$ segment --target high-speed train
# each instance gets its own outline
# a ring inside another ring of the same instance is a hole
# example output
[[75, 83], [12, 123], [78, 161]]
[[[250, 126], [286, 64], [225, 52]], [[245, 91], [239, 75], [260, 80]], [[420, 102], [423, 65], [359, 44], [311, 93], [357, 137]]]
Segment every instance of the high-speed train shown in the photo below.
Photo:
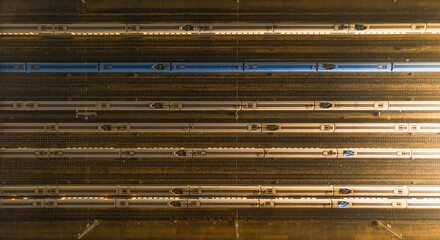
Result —
[[0, 111], [440, 111], [440, 101], [0, 101]]
[[373, 209], [378, 208], [382, 209], [386, 208], [395, 209], [440, 209], [440, 198], [246, 198], [236, 197], [192, 198], [148, 197], [118, 198], [90, 197], [62, 197], [60, 198], [16, 198], [0, 199], [0, 209], [7, 208], [227, 208], [225, 209], [234, 208], [369, 208]]
[[379, 159], [436, 159], [440, 158], [440, 149], [424, 148], [411, 149], [383, 148], [208, 148], [183, 148], [179, 147], [161, 148], [116, 148], [96, 147], [94, 148], [0, 148], [0, 158], [116, 158], [181, 158], [185, 159], [192, 158], [260, 158], [267, 159], [290, 158], [297, 158], [320, 159], [329, 158], [348, 159], [352, 158]]
[[49, 34], [96, 35], [147, 34], [248, 34], [332, 34], [436, 34], [440, 33], [440, 23], [306, 23], [308, 24], [300, 23], [173, 23], [151, 24], [56, 24], [49, 23], [45, 24], [0, 24], [0, 35], [28, 35]]
[[120, 132], [185, 133], [219, 132], [224, 133], [328, 133], [440, 133], [440, 123], [0, 123], [0, 132], [79, 132], [77, 133]]
[[412, 185], [408, 186], [396, 185], [225, 185], [123, 185], [6, 185], [0, 187], [0, 197], [38, 197], [47, 196], [51, 197], [58, 196], [64, 197], [67, 196], [76, 197], [80, 196], [107, 197], [111, 196], [126, 197], [202, 197], [285, 197], [395, 197], [440, 197], [440, 185]]
[[383, 73], [390, 72], [440, 72], [440, 62], [106, 62], [98, 63], [94, 62], [88, 63], [60, 63], [4, 62], [0, 64], [0, 72], [21, 72], [34, 73], [45, 72], [58, 73], [62, 72], [83, 73], [135, 72], [158, 73], [260, 73], [269, 72], [273, 73], [280, 72], [379, 72]]

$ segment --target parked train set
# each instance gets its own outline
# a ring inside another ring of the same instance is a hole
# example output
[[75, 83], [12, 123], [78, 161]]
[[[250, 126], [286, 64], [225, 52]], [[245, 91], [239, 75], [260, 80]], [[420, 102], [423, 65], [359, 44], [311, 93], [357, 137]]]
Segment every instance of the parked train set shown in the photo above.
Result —
[[206, 133], [210, 132], [229, 133], [326, 133], [440, 133], [440, 123], [0, 123], [0, 132], [45, 132], [49, 133], [54, 132], [97, 133], [128, 132], [161, 133]]
[[108, 148], [104, 147], [86, 148], [88, 147], [81, 148], [78, 147], [74, 148], [0, 148], [0, 158], [112, 158], [116, 159], [123, 158], [180, 158], [184, 159], [197, 158], [255, 158], [268, 159], [291, 158], [302, 158], [317, 159], [330, 158], [347, 159], [351, 158], [374, 159], [436, 159], [440, 158], [440, 149], [424, 148], [410, 149], [398, 148], [183, 148], [173, 147], [167, 148], [163, 147], [159, 148]]
[[0, 187], [0, 197], [63, 197], [67, 196], [76, 197], [80, 196], [107, 197], [111, 196], [120, 197], [348, 197], [440, 197], [440, 185], [412, 185], [408, 186], [396, 185], [225, 185], [227, 186], [219, 185], [5, 185]]
[[21, 208], [139, 208], [218, 208], [224, 208], [228, 209], [235, 208], [344, 208], [399, 209], [440, 209], [440, 198], [423, 198], [421, 199], [415, 198], [326, 198], [322, 199], [318, 198], [252, 198], [230, 197], [204, 198], [189, 198], [181, 197], [177, 198], [161, 197], [144, 197], [122, 198], [86, 197], [63, 197], [59, 198], [35, 198], [37, 199], [22, 198], [0, 199], [0, 209]]
[[126, 73], [141, 72], [150, 73], [262, 73], [291, 72], [303, 72], [307, 73], [318, 72], [341, 72], [345, 73], [354, 72], [378, 72], [382, 73], [393, 72], [440, 72], [440, 62], [108, 62], [98, 63], [94, 62], [86, 63], [48, 63], [2, 62], [0, 65], [0, 72], [35, 73], [66, 73], [70, 72], [75, 73], [113, 73], [117, 72]]
[[173, 23], [151, 24], [75, 24], [60, 23], [56, 24], [48, 23], [46, 24], [0, 24], [0, 35], [26, 35], [53, 34], [58, 35], [62, 34], [81, 35], [109, 35], [164, 34], [275, 34], [360, 34], [440, 34], [440, 23], [306, 23], [206, 23]]
[[0, 101], [0, 111], [440, 111], [440, 101]]

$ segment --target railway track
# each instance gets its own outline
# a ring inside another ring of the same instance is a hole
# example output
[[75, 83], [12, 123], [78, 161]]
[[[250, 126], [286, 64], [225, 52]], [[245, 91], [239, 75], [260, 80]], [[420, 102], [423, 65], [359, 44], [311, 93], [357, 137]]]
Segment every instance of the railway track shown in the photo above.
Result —
[[160, 159], [156, 158], [147, 160], [138, 159], [122, 160], [117, 160], [110, 158], [95, 159], [91, 161], [88, 159], [73, 159], [25, 158], [17, 159], [1, 159], [0, 164], [2, 168], [12, 170], [19, 170], [28, 171], [34, 169], [39, 169], [43, 171], [50, 171], [64, 169], [68, 172], [76, 170], [81, 172], [84, 169], [103, 169], [103, 166], [110, 171], [128, 172], [128, 169], [135, 169], [139, 172], [171, 172], [177, 169], [182, 172], [189, 172], [194, 171], [209, 172], [209, 169], [215, 169], [219, 172], [225, 172], [229, 171], [232, 174], [237, 171], [262, 172], [285, 172], [302, 169], [306, 172], [318, 172], [320, 171], [328, 173], [332, 171], [341, 172], [346, 168], [354, 172], [369, 171], [373, 171], [377, 168], [386, 171], [391, 169], [401, 172], [410, 169], [421, 172], [425, 170], [437, 169], [440, 164], [436, 159], [387, 159], [378, 160], [372, 159], [350, 159], [349, 161], [341, 159], [282, 159], [263, 161], [260, 159], [223, 159], [220, 161], [217, 159], [195, 159], [182, 161], [181, 159]]
[[1, 221], [68, 221], [77, 220], [82, 221], [89, 218], [95, 218], [103, 220], [179, 220], [184, 221], [221, 219], [224, 220], [231, 220], [235, 219], [244, 220], [271, 220], [316, 219], [331, 220], [335, 219], [346, 220], [354, 219], [359, 220], [384, 219], [391, 220], [439, 220], [440, 211], [429, 209], [424, 210], [420, 209], [379, 209], [347, 209], [343, 211], [335, 209], [239, 209], [229, 210], [207, 209], [199, 209], [195, 211], [188, 209], [163, 209], [159, 210], [125, 209], [107, 209], [103, 210], [95, 209], [88, 210], [86, 216], [83, 209], [58, 209], [56, 212], [51, 209], [10, 209], [0, 216]]
[[[191, 122], [210, 123], [208, 122], [223, 123], [268, 122], [289, 123], [300, 123], [309, 122], [314, 123], [331, 122], [360, 123], [364, 122], [379, 123], [389, 122], [404, 123], [408, 122], [419, 123], [437, 123], [440, 116], [440, 112], [387, 112], [380, 114], [376, 112], [368, 112], [350, 113], [338, 111], [332, 112], [308, 112], [304, 111], [290, 112], [278, 112], [276, 116], [269, 112], [244, 112], [237, 114], [234, 112], [202, 112], [186, 111], [182, 112], [146, 111], [124, 111], [122, 115], [107, 111], [103, 111], [95, 115], [91, 113], [86, 122], [93, 123], [101, 122], [112, 123], [123, 123], [129, 120], [134, 122], [140, 119], [144, 122], [152, 123], [157, 122], [170, 123], [187, 122]], [[13, 111], [6, 111], [0, 117], [2, 123], [30, 123], [34, 122], [47, 123], [53, 122], [55, 117], [60, 122], [68, 123], [69, 122], [85, 123], [85, 116], [77, 115], [73, 112], [69, 111], [39, 111], [38, 116], [32, 111], [23, 111], [19, 112]]]
[[351, 85], [355, 87], [359, 84], [379, 84], [383, 86], [407, 84], [407, 85], [432, 84], [440, 84], [439, 73], [412, 73], [409, 77], [408, 73], [393, 73], [393, 75], [377, 73], [346, 73], [342, 74], [334, 73], [330, 74], [326, 73], [319, 73], [313, 76], [307, 73], [281, 73], [268, 75], [266, 74], [256, 74], [252, 76], [244, 76], [240, 74], [231, 73], [226, 76], [222, 75], [202, 74], [195, 76], [187, 76], [184, 74], [178, 74], [171, 76], [166, 76], [154, 74], [144, 74], [140, 73], [136, 74], [117, 73], [105, 74], [92, 74], [82, 73], [59, 76], [59, 74], [44, 73], [36, 75], [31, 75], [24, 73], [3, 73], [0, 77], [1, 89], [17, 90], [18, 86], [23, 88], [24, 90], [33, 89], [37, 86], [45, 85], [50, 88], [77, 87], [88, 87], [93, 89], [93, 87], [110, 86], [136, 87], [149, 86], [153, 87], [173, 85], [180, 86], [196, 87], [201, 85], [216, 86], [222, 85], [238, 87], [244, 89], [244, 86], [249, 84], [255, 88], [264, 87], [276, 88], [280, 85], [294, 86], [298, 84], [312, 84], [316, 85], [329, 84], [338, 84]]
[[150, 147], [167, 147], [174, 145], [185, 147], [212, 147], [214, 144], [218, 147], [251, 147], [273, 147], [274, 145], [278, 147], [356, 147], [360, 148], [365, 147], [380, 148], [392, 146], [405, 148], [411, 146], [417, 148], [435, 147], [439, 146], [440, 138], [436, 136], [391, 136], [387, 135], [383, 136], [315, 136], [305, 135], [283, 136], [249, 136], [244, 135], [230, 136], [202, 136], [198, 135], [194, 136], [189, 135], [183, 136], [179, 135], [159, 134], [154, 136], [130, 135], [108, 136], [95, 136], [97, 135], [87, 136], [50, 135], [4, 135], [0, 136], [1, 147], [7, 147], [11, 148], [20, 147], [38, 147], [42, 148], [53, 147], [129, 147], [145, 147], [146, 143]]
[[238, 173], [234, 170], [215, 172], [205, 172], [193, 173], [194, 169], [183, 172], [176, 172], [172, 170], [163, 173], [151, 172], [127, 172], [109, 171], [105, 173], [101, 171], [97, 172], [91, 171], [87, 169], [73, 169], [69, 172], [61, 171], [56, 171], [53, 169], [36, 171], [15, 169], [14, 171], [6, 170], [0, 171], [3, 177], [2, 184], [12, 185], [17, 184], [94, 184], [171, 184], [176, 185], [184, 183], [189, 184], [298, 184], [345, 184], [349, 182], [352, 184], [389, 184], [406, 185], [414, 183], [419, 184], [440, 184], [440, 174], [434, 170], [422, 170], [409, 173], [404, 170], [398, 171], [391, 169], [381, 171], [373, 170], [366, 173], [361, 169], [356, 171], [351, 170], [347, 174], [347, 169], [331, 172], [320, 170], [312, 172], [296, 171], [287, 173], [282, 171], [263, 172], [247, 171], [242, 171]]
[[177, 50], [175, 49], [165, 49], [161, 48], [141, 49], [134, 47], [127, 49], [120, 49], [117, 51], [110, 51], [102, 46], [98, 48], [88, 49], [85, 51], [68, 50], [62, 51], [64, 55], [59, 55], [60, 49], [40, 49], [39, 53], [32, 50], [19, 48], [13, 51], [9, 49], [2, 49], [0, 53], [4, 62], [66, 62], [86, 62], [115, 61], [115, 58], [122, 62], [138, 61], [143, 62], [153, 61], [158, 62], [165, 62], [171, 59], [178, 59], [179, 61], [194, 62], [207, 62], [214, 61], [219, 62], [246, 61], [259, 62], [257, 61], [312, 62], [318, 59], [329, 62], [342, 61], [365, 61], [366, 58], [370, 61], [389, 61], [404, 62], [408, 59], [415, 62], [432, 61], [438, 60], [438, 51], [435, 49], [420, 51], [400, 51], [379, 49], [375, 52], [360, 51], [359, 49], [345, 49], [347, 52], [341, 52], [340, 49], [330, 52], [315, 51], [305, 48], [300, 48], [295, 51], [287, 51], [284, 48], [273, 51], [269, 49], [259, 48], [249, 51], [243, 50], [238, 48], [234, 49], [200, 49], [186, 48]]
[[143, 13], [136, 12], [135, 14], [114, 12], [110, 10], [104, 14], [100, 13], [73, 13], [53, 14], [49, 16], [46, 14], [33, 13], [0, 15], [1, 22], [20, 23], [47, 23], [48, 21], [56, 23], [61, 23], [65, 22], [72, 23], [79, 23], [126, 22], [131, 22], [135, 23], [142, 22], [150, 22], [154, 23], [161, 22], [165, 23], [168, 22], [231, 22], [239, 21], [248, 22], [287, 22], [291, 21], [300, 22], [327, 22], [331, 23], [338, 22], [425, 22], [430, 21], [435, 22], [439, 20], [439, 13], [437, 9], [426, 9], [414, 10], [401, 9], [398, 11], [381, 11], [377, 9], [371, 10], [366, 10], [352, 9], [352, 11], [342, 12], [336, 14], [322, 10], [318, 12], [310, 10], [306, 11], [296, 11], [289, 7], [289, 13], [282, 8], [276, 13], [267, 13], [249, 10], [241, 10], [238, 15], [235, 6], [234, 9], [228, 9], [221, 12], [200, 12], [186, 9], [179, 11], [165, 12], [162, 10], [151, 12], [147, 11]]
[[15, 51], [16, 55], [9, 52], [2, 52], [2, 59], [9, 62], [28, 61], [51, 61], [55, 62], [72, 61], [80, 62], [85, 61], [91, 62], [96, 61], [118, 59], [121, 61], [131, 61], [135, 59], [138, 61], [166, 61], [170, 59], [178, 59], [182, 61], [275, 61], [279, 60], [288, 61], [313, 61], [318, 58], [327, 61], [342, 61], [347, 60], [356, 61], [360, 61], [367, 59], [374, 61], [384, 61], [388, 60], [399, 61], [405, 61], [408, 59], [415, 61], [433, 61], [437, 59], [438, 52], [434, 51], [429, 52], [405, 53], [387, 53], [383, 51], [375, 53], [359, 53], [353, 52], [329, 54], [316, 53], [280, 52], [275, 53], [262, 51], [257, 53], [248, 53], [238, 50], [238, 55], [236, 50], [224, 51], [212, 50], [207, 55], [207, 51], [191, 50], [187, 50], [183, 49], [178, 52], [167, 50], [156, 49], [151, 51], [147, 50], [140, 51], [133, 49], [117, 52], [110, 52], [106, 49], [90, 50], [84, 53], [80, 53], [75, 51], [67, 51], [63, 58], [56, 57], [55, 52], [43, 52], [36, 54], [23, 50]]
[[120, 100], [124, 100], [131, 99], [135, 97], [140, 100], [168, 100], [171, 98], [177, 100], [234, 100], [238, 99], [251, 100], [257, 98], [263, 101], [269, 101], [274, 99], [281, 100], [346, 100], [368, 100], [373, 101], [379, 98], [386, 98], [389, 100], [404, 101], [410, 98], [417, 100], [440, 100], [440, 90], [341, 90], [264, 90], [260, 91], [232, 90], [215, 91], [209, 90], [178, 90], [174, 91], [166, 90], [131, 90], [127, 91], [119, 90], [47, 90], [36, 91], [35, 89], [23, 90], [3, 91], [1, 96], [2, 100], [7, 101], [15, 100], [30, 101], [37, 99], [52, 100], [62, 100], [69, 99], [94, 101], [95, 100], [99, 101], [111, 99]]
[[100, 47], [125, 49], [133, 47], [146, 48], [217, 48], [224, 49], [241, 47], [245, 48], [274, 47], [316, 47], [321, 48], [336, 47], [341, 48], [358, 47], [362, 48], [369, 47], [391, 47], [395, 49], [403, 48], [432, 47], [438, 46], [440, 40], [440, 36], [436, 35], [399, 35], [383, 36], [379, 35], [355, 36], [337, 36], [326, 35], [318, 40], [314, 37], [305, 35], [285, 36], [273, 36], [269, 35], [263, 36], [234, 36], [216, 36], [218, 35], [208, 36], [204, 35], [198, 36], [187, 36], [183, 35], [169, 36], [108, 36], [105, 38], [94, 36], [85, 36], [81, 38], [67, 35], [68, 36], [34, 36], [30, 37], [22, 36], [6, 36], [0, 37], [0, 41], [3, 47], [7, 47], [12, 48], [18, 46], [25, 48], [60, 48], [79, 49]]

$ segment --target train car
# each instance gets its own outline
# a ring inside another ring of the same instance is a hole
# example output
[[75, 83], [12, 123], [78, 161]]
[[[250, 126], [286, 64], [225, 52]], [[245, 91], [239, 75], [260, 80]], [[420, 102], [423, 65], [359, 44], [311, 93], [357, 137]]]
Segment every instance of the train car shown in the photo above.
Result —
[[337, 150], [338, 152], [337, 157], [340, 158], [380, 158], [378, 159], [385, 158], [391, 158], [402, 159], [406, 158], [407, 159], [411, 158], [412, 154], [412, 153], [411, 149], [381, 149], [377, 148], [373, 149], [371, 148], [346, 149], [342, 148]]
[[[51, 102], [41, 101], [37, 102], [33, 101], [1, 101], [0, 104], [0, 110], [5, 111], [18, 110], [23, 111], [32, 110], [41, 110], [39, 105], [42, 105], [42, 109], [45, 110], [49, 103], [49, 109], [47, 110], [74, 110], [74, 108], [68, 108], [64, 107], [60, 109], [57, 106], [57, 102]], [[65, 106], [66, 105], [70, 106], [75, 104], [76, 103], [68, 102], [63, 102]], [[95, 108], [93, 107], [95, 107], [94, 103], [93, 105], [88, 104], [84, 106]], [[88, 102], [83, 102], [86, 103]], [[47, 103], [46, 105], [44, 104]]]
[[309, 111], [314, 109], [314, 102], [312, 101], [244, 101], [242, 102], [241, 103], [241, 109], [244, 111], [250, 111], [252, 110], [263, 111]]
[[[14, 197], [21, 196], [31, 196], [29, 197], [35, 196], [48, 195], [52, 195], [51, 193], [46, 191], [46, 186], [31, 186], [11, 185], [7, 185], [5, 186], [0, 186], [0, 196]], [[58, 188], [56, 187], [51, 187], [54, 188]]]
[[66, 24], [64, 32], [67, 33], [74, 35], [113, 35], [126, 34], [127, 32], [127, 25], [125, 24]]
[[52, 195], [61, 196], [113, 196], [118, 194], [118, 186], [93, 185], [61, 185], [57, 186], [42, 186], [38, 187], [38, 195], [47, 195], [54, 196]]
[[270, 208], [331, 208], [332, 204], [331, 199], [322, 199], [306, 198], [296, 199], [288, 198], [282, 199], [284, 198], [279, 198], [277, 199], [260, 199], [260, 207], [265, 208], [269, 207]]
[[118, 131], [137, 132], [186, 132], [190, 132], [190, 128], [192, 131], [190, 124], [186, 123], [122, 123], [118, 123]]
[[430, 185], [422, 186], [424, 185], [416, 186], [412, 185], [407, 187], [408, 191], [408, 196], [413, 197], [439, 197], [440, 195], [440, 186], [436, 185]]
[[26, 64], [24, 63], [0, 63], [0, 72], [26, 72]]
[[0, 34], [3, 35], [31, 35], [38, 34], [38, 25], [32, 24], [0, 24]]
[[314, 110], [323, 111], [333, 111], [337, 110], [344, 111], [380, 111], [389, 110], [388, 101], [315, 101], [314, 104]]
[[368, 132], [393, 133], [402, 133], [409, 132], [409, 124], [403, 123], [335, 123], [335, 128], [334, 132], [353, 132], [351, 133]]
[[214, 28], [213, 24], [205, 23], [188, 23], [184, 24], [180, 24], [177, 32], [175, 33], [188, 34], [203, 34], [214, 33]]
[[62, 131], [63, 132], [115, 132], [119, 130], [119, 127], [117, 123], [103, 123], [99, 124], [93, 123], [73, 123], [67, 124], [61, 123], [63, 124], [46, 124], [45, 127], [45, 132], [58, 132]]
[[169, 62], [151, 63], [146, 63], [135, 62], [131, 63], [99, 63], [99, 71], [104, 73], [107, 72], [147, 72], [151, 73], [158, 72], [170, 72], [171, 70], [171, 65]]
[[440, 101], [388, 101], [388, 110], [391, 111], [439, 111], [440, 109]]
[[425, 149], [419, 148], [421, 149], [412, 149], [412, 158], [415, 159], [440, 159], [440, 149]]
[[393, 72], [440, 72], [440, 62], [394, 62], [393, 65]]
[[336, 62], [338, 63], [333, 62], [323, 63], [324, 62], [319, 62], [317, 71], [320, 72], [391, 72], [392, 70], [392, 63], [390, 62]]
[[372, 196], [377, 197], [387, 197], [404, 196], [408, 196], [409, 192], [408, 187], [404, 186], [334, 186], [333, 189], [334, 189], [333, 196], [343, 197], [344, 196], [370, 197]]
[[183, 73], [212, 73], [233, 72], [243, 72], [243, 62], [172, 62], [172, 72]]
[[115, 199], [111, 198], [95, 197], [63, 197], [65, 198], [49, 199], [45, 199], [44, 202], [44, 207], [47, 208], [114, 208], [116, 207], [116, 203]]
[[202, 28], [199, 27], [201, 33], [227, 34], [273, 34], [273, 24], [269, 23], [248, 23], [244, 24], [238, 23], [216, 23], [212, 24], [200, 24]]
[[316, 72], [317, 70], [317, 63], [315, 62], [307, 62], [303, 63], [293, 62], [245, 62], [244, 65], [244, 72]]
[[293, 197], [295, 196], [300, 197], [309, 196], [318, 197], [329, 196], [333, 196], [333, 186], [316, 186], [312, 185], [308, 186], [299, 186], [301, 185], [294, 186], [266, 186], [262, 185], [264, 186], [260, 186], [260, 195], [266, 197], [266, 196], [289, 197]]
[[242, 105], [240, 101], [179, 101], [173, 102], [173, 101], [169, 103], [169, 109], [171, 110], [190, 111], [228, 111], [226, 110], [233, 111], [237, 111], [242, 109]]
[[422, 199], [408, 198], [410, 199], [406, 199], [406, 207], [409, 209], [439, 209], [440, 207], [440, 199], [438, 198], [428, 198]]
[[164, 198], [162, 197], [158, 198], [154, 198], [148, 197], [150, 198], [139, 198], [121, 199], [117, 199], [115, 200], [116, 208], [187, 208], [188, 206], [188, 200], [186, 199], [172, 198]]
[[225, 133], [225, 132], [229, 133], [244, 132], [261, 132], [262, 128], [261, 123], [190, 123], [189, 131], [192, 132], [221, 132]]
[[0, 157], [3, 158], [18, 158], [37, 157], [49, 157], [50, 153], [48, 148], [0, 148]]
[[238, 185], [220, 186], [216, 186], [203, 185], [199, 186], [190, 186], [190, 196], [199, 196], [232, 197], [256, 197], [261, 195], [261, 191], [260, 186], [256, 185], [257, 186], [245, 186]]
[[349, 24], [341, 24], [323, 23], [325, 24], [317, 23], [306, 24], [294, 23], [282, 23], [278, 24], [274, 24], [274, 31], [273, 29], [274, 34], [306, 34], [304, 35], [311, 34], [344, 34], [348, 33], [349, 28]]
[[335, 128], [333, 123], [263, 123], [262, 126], [262, 132], [269, 132], [292, 133], [298, 133], [302, 132], [315, 133], [334, 132]]
[[227, 198], [208, 198], [188, 199], [188, 208], [256, 208], [260, 207], [260, 204], [259, 199], [236, 198], [229, 198], [225, 197]]
[[410, 34], [419, 33], [417, 34], [425, 33], [427, 29], [427, 23], [375, 23], [373, 24], [350, 24], [348, 33], [357, 34]]
[[264, 158], [265, 154], [265, 150], [261, 148], [193, 148], [193, 157], [196, 158]]
[[10, 199], [0, 199], [0, 209], [7, 209], [16, 208], [14, 209], [21, 208], [44, 208], [44, 199], [17, 199], [14, 198]]
[[49, 151], [49, 158], [104, 158], [120, 158], [120, 149], [116, 148], [61, 148], [50, 148]]
[[0, 196], [16, 197], [19, 196], [31, 197], [40, 196], [89, 196], [118, 195], [118, 186], [91, 185], [66, 185], [44, 186], [22, 186], [0, 186]]
[[[44, 123], [0, 123], [0, 132], [45, 132], [46, 130], [46, 124]], [[52, 124], [54, 125], [54, 130], [59, 130], [59, 128], [56, 124]]]
[[126, 158], [169, 158], [180, 157], [178, 158], [184, 157], [188, 158], [193, 156], [192, 150], [190, 149], [178, 148], [136, 148], [138, 149], [132, 148], [122, 148], [121, 151], [121, 157]]
[[41, 72], [53, 72], [57, 73], [62, 72], [99, 72], [99, 64], [97, 63], [26, 63], [26, 72], [32, 73]]
[[397, 199], [377, 198], [343, 198], [339, 199], [331, 199], [332, 204], [332, 208], [395, 208], [399, 209], [403, 208], [407, 208], [407, 204], [406, 199]]
[[106, 148], [43, 148], [7, 148], [0, 148], [0, 157], [5, 158], [24, 158], [28, 157], [39, 158], [94, 158], [101, 157], [116, 158], [120, 158], [120, 149]]
[[131, 185], [127, 186], [125, 185], [123, 186], [117, 186], [118, 196], [143, 196], [141, 197], [158, 196], [166, 197], [173, 196], [187, 196], [197, 194], [192, 188], [191, 190], [189, 185], [166, 186], [158, 185]]
[[185, 31], [182, 27], [188, 24], [174, 23], [167, 23], [163, 24], [159, 24], [161, 25], [155, 24], [127, 24], [127, 34], [140, 34], [148, 35], [150, 34], [155, 35], [164, 34], [162, 35], [173, 34], [191, 34], [194, 32], [192, 31]]
[[440, 133], [440, 124], [438, 123], [410, 123], [409, 126], [409, 132], [414, 133]]
[[265, 153], [265, 158], [336, 158], [337, 156], [337, 149], [330, 149], [310, 148], [266, 148], [264, 149]]

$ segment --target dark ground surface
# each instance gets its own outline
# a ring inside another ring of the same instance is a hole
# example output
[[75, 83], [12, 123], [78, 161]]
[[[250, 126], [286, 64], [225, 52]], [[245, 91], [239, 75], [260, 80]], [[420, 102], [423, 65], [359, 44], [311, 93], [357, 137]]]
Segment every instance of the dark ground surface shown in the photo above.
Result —
[[[281, 220], [271, 221], [239, 220], [238, 225], [239, 239], [270, 240], [305, 239], [358, 239], [363, 240], [368, 239], [389, 240], [396, 239], [386, 230], [368, 220], [354, 220], [349, 222], [345, 220], [334, 220], [329, 224], [329, 220]], [[224, 219], [213, 219], [211, 220], [180, 220], [168, 221], [164, 220], [148, 221], [131, 220], [127, 221], [102, 221], [85, 239], [194, 239], [214, 239], [218, 240], [229, 239], [236, 239], [235, 221]], [[10, 224], [1, 223], [0, 228], [4, 229], [2, 239], [15, 239], [15, 233], [19, 231], [24, 239], [31, 239], [38, 235], [43, 239], [75, 239], [78, 233], [86, 227], [87, 221], [46, 222], [42, 222], [16, 222], [12, 228]], [[389, 224], [396, 233], [401, 234], [407, 239], [436, 239], [440, 233], [435, 221], [383, 220], [382, 223]]]

